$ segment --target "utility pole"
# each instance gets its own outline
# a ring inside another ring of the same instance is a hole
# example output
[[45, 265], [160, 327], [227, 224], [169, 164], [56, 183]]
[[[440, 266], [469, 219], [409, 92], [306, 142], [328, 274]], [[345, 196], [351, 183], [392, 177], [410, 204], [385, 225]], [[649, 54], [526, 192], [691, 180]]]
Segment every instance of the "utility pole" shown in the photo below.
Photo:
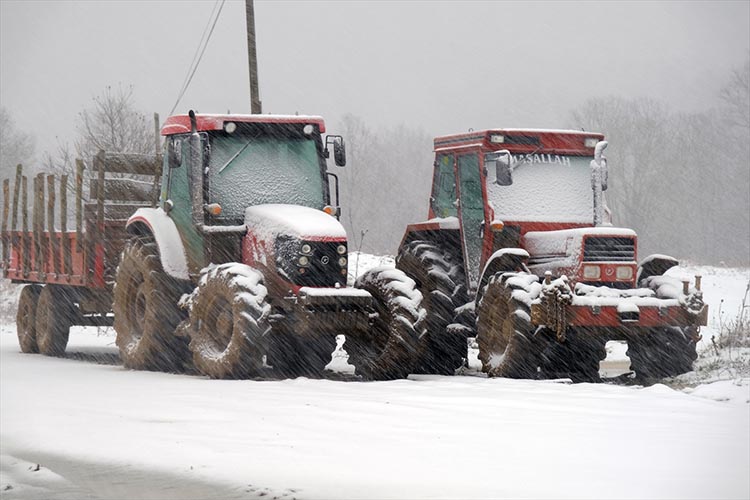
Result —
[[261, 102], [259, 98], [258, 72], [257, 65], [257, 56], [255, 36], [254, 9], [253, 4], [253, 0], [245, 0], [248, 54], [250, 86], [251, 102], [251, 114], [262, 114]]

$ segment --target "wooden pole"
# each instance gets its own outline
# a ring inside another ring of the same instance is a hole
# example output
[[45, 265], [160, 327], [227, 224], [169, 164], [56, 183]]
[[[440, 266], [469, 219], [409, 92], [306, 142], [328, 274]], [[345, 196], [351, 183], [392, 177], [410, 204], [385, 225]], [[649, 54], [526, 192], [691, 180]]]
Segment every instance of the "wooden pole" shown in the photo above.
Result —
[[60, 205], [61, 221], [60, 219], [62, 244], [63, 271], [69, 279], [72, 273], [72, 266], [71, 249], [69, 235], [67, 231], [67, 189], [68, 175], [64, 173], [61, 177], [60, 192]]
[[48, 236], [48, 254], [51, 253], [52, 267], [56, 275], [60, 275], [60, 254], [58, 240], [55, 230], [54, 224], [55, 218], [54, 213], [56, 197], [55, 180], [53, 175], [47, 175], [47, 192], [48, 196], [47, 201], [47, 219], [49, 235]]
[[10, 207], [10, 182], [8, 178], [3, 181], [3, 204], [2, 227], [2, 248], [3, 276], [7, 276], [7, 270], [9, 262], [9, 246], [10, 240], [8, 230], [8, 222]]
[[22, 176], [22, 186], [21, 190], [22, 200], [22, 236], [23, 258], [23, 262], [22, 266], [23, 270], [23, 276], [27, 278], [30, 268], [30, 244], [28, 234], [29, 229], [28, 226], [28, 184], [26, 176]]
[[11, 225], [11, 231], [13, 232], [17, 231], [18, 217], [18, 207], [20, 187], [22, 175], [22, 164], [17, 165], [16, 173], [14, 189], [13, 202]]
[[83, 161], [80, 159], [76, 159], [76, 165], [77, 169], [76, 174], [76, 191], [75, 195], [76, 197], [75, 201], [76, 209], [76, 251], [80, 253], [83, 249], [82, 222], [82, 202], [83, 180], [83, 172], [85, 167]]
[[255, 33], [254, 10], [253, 0], [245, 0], [246, 14], [246, 24], [250, 83], [251, 103], [251, 114], [262, 114], [262, 106], [259, 97], [258, 71], [257, 62], [257, 53]]
[[35, 268], [38, 273], [44, 274], [44, 264], [45, 260], [44, 255], [46, 252], [46, 245], [44, 245], [42, 240], [44, 224], [44, 174], [40, 173], [35, 178], [35, 187], [36, 191], [35, 195], [35, 206], [36, 216], [34, 242], [35, 254]]

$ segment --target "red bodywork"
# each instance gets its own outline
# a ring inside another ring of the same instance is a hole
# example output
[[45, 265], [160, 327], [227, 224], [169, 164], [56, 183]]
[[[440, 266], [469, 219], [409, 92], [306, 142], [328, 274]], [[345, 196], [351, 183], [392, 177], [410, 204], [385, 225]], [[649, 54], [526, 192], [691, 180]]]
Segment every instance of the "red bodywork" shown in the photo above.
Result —
[[[319, 116], [275, 115], [240, 115], [206, 114], [196, 114], [196, 124], [198, 132], [206, 131], [223, 130], [225, 122], [258, 123], [287, 123], [294, 124], [305, 123], [314, 124], [318, 126], [320, 133], [325, 133], [325, 126], [323, 118]], [[161, 134], [165, 136], [188, 133], [191, 131], [190, 119], [188, 115], [176, 115], [168, 118], [162, 127]]]

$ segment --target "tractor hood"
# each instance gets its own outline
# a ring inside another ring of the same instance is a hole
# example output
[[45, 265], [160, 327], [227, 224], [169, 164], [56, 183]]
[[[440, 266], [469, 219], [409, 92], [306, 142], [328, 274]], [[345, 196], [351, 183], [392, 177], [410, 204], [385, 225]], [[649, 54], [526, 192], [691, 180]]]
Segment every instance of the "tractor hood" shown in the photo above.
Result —
[[[530, 254], [529, 264], [533, 266], [546, 264], [545, 268], [553, 269], [557, 267], [573, 267], [582, 260], [582, 253], [592, 253], [599, 254], [595, 260], [611, 261], [609, 260], [621, 260], [619, 247], [605, 244], [609, 241], [616, 243], [620, 238], [632, 242], [633, 256], [624, 260], [634, 261], [636, 233], [631, 229], [607, 227], [587, 227], [585, 228], [550, 231], [535, 231], [526, 233], [523, 238], [523, 246]], [[605, 246], [600, 245], [603, 241]]]
[[287, 235], [296, 237], [301, 240], [312, 241], [346, 241], [346, 232], [338, 220], [322, 211], [305, 206], [281, 204], [265, 204], [247, 208], [245, 212], [245, 224], [248, 229], [269, 240], [273, 240], [280, 235]]

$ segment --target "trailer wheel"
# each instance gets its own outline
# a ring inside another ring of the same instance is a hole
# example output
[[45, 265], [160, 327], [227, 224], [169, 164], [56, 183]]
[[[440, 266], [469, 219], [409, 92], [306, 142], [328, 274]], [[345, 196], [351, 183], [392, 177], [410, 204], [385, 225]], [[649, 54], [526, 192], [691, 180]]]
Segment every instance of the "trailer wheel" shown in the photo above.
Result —
[[74, 305], [63, 289], [55, 285], [47, 285], [41, 290], [36, 310], [36, 340], [40, 353], [50, 356], [63, 356], [68, 342], [70, 326], [75, 323], [74, 318], [76, 311]]
[[349, 356], [348, 362], [356, 367], [355, 374], [366, 380], [387, 380], [405, 378], [414, 367], [426, 330], [425, 319], [426, 311], [421, 305], [422, 295], [416, 288], [416, 283], [399, 269], [379, 267], [369, 271], [357, 279], [355, 287], [368, 291], [373, 296], [374, 315], [370, 330], [358, 335], [347, 335], [343, 348]]
[[431, 242], [418, 240], [410, 243], [401, 249], [396, 260], [396, 266], [416, 282], [416, 286], [423, 296], [422, 305], [427, 313], [426, 322], [426, 333], [421, 354], [415, 368], [420, 373], [451, 375], [462, 365], [467, 355], [467, 339], [461, 330], [447, 329], [454, 317], [454, 311], [460, 300], [456, 296], [458, 290], [463, 290], [459, 286], [463, 281], [462, 266], [450, 262], [450, 256]]
[[124, 366], [131, 369], [162, 371], [176, 371], [181, 369], [186, 355], [185, 342], [174, 334], [182, 315], [177, 305], [182, 289], [182, 285], [167, 275], [162, 268], [156, 244], [153, 240], [141, 237], [131, 239], [126, 243], [116, 272], [113, 307], [117, 346]]
[[20, 348], [23, 353], [39, 353], [36, 336], [36, 313], [37, 305], [41, 288], [39, 285], [27, 285], [22, 288], [20, 295], [16, 319], [17, 333]]
[[696, 344], [689, 332], [689, 328], [669, 327], [655, 328], [644, 335], [629, 340], [627, 354], [630, 359], [632, 369], [640, 379], [657, 379], [675, 376], [692, 371], [694, 362], [697, 357]]
[[[540, 361], [540, 350], [534, 340], [534, 328], [531, 322], [529, 305], [522, 299], [522, 295], [532, 299], [533, 292], [523, 282], [530, 275], [523, 273], [496, 273], [488, 282], [483, 289], [477, 308], [477, 340], [479, 348], [479, 355], [484, 371], [491, 377], [526, 378], [536, 378]], [[514, 280], [515, 277], [523, 277], [523, 280]]]
[[260, 376], [270, 365], [267, 357], [270, 350], [270, 325], [268, 319], [271, 309], [266, 300], [267, 290], [263, 283], [263, 277], [259, 272], [243, 264], [232, 263], [214, 267], [204, 275], [192, 297], [188, 330], [190, 337], [190, 347], [195, 365], [199, 372], [212, 378], [244, 378]]

